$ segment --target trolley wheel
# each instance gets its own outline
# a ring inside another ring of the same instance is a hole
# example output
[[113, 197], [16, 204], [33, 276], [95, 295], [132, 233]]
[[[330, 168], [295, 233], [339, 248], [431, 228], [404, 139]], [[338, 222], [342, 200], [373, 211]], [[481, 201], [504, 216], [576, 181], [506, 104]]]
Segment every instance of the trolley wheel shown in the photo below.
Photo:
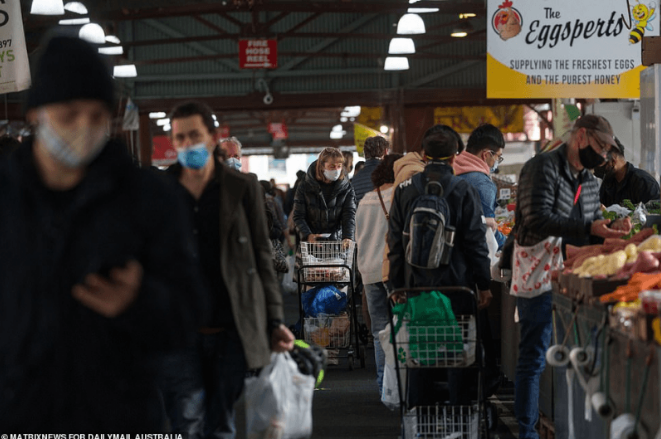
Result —
[[359, 351], [360, 367], [364, 369], [366, 366], [366, 361], [365, 348], [362, 344], [360, 347], [359, 345]]
[[350, 371], [353, 371], [354, 369], [354, 358], [353, 354], [349, 354], [347, 358], [348, 358], [348, 367]]

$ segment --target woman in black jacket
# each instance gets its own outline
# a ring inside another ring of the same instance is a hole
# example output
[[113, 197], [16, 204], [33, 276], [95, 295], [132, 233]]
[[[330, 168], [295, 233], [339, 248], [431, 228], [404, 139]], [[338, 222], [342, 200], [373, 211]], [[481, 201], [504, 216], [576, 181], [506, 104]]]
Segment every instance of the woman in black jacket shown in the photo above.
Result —
[[324, 149], [320, 154], [318, 160], [311, 164], [305, 178], [297, 188], [294, 205], [293, 218], [301, 241], [315, 242], [323, 234], [330, 234], [328, 240], [337, 241], [341, 240], [345, 241], [354, 240], [356, 203], [354, 191], [343, 169], [344, 158], [341, 151], [336, 148], [330, 147]]

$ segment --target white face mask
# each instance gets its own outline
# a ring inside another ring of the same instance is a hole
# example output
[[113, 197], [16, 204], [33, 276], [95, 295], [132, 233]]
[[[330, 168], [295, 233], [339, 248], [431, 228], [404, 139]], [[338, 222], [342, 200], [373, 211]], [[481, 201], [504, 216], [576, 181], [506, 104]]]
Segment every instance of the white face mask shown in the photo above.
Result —
[[242, 164], [240, 160], [236, 158], [233, 157], [226, 160], [226, 164], [230, 167], [238, 171], [240, 171], [242, 167]]
[[339, 178], [341, 174], [341, 169], [337, 169], [339, 170], [324, 170], [324, 175], [327, 180], [332, 181], [337, 181]]
[[72, 168], [78, 168], [86, 165], [93, 161], [99, 154], [108, 141], [108, 137], [105, 129], [89, 127], [84, 127], [73, 130], [60, 130], [55, 127], [44, 109], [38, 116], [39, 123], [36, 133], [36, 137], [49, 153], [57, 160], [66, 166]]

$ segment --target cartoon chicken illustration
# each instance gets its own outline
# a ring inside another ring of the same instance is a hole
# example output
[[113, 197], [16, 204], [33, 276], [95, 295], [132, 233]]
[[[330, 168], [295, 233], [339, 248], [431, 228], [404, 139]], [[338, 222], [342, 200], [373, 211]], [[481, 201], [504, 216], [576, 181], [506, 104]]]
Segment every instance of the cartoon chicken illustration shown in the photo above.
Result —
[[502, 40], [507, 40], [516, 36], [521, 32], [521, 22], [519, 14], [512, 9], [513, 1], [505, 0], [499, 7], [499, 9], [494, 18], [494, 22], [495, 28]]

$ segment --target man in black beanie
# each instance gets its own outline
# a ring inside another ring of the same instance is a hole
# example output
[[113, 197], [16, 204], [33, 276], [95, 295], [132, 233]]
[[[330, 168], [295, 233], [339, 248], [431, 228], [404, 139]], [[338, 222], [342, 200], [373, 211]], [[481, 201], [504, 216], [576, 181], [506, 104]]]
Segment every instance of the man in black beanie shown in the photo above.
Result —
[[191, 243], [189, 220], [180, 215], [185, 211], [173, 187], [153, 173], [134, 168], [123, 144], [107, 139], [113, 107], [113, 83], [107, 67], [90, 44], [76, 38], [57, 36], [47, 41], [36, 66], [27, 102], [28, 119], [36, 121], [35, 139], [22, 145], [0, 165], [0, 362], [0, 432], [95, 433], [106, 431], [129, 433], [154, 433], [163, 428], [159, 398], [147, 361], [152, 353], [183, 346], [204, 305]]

